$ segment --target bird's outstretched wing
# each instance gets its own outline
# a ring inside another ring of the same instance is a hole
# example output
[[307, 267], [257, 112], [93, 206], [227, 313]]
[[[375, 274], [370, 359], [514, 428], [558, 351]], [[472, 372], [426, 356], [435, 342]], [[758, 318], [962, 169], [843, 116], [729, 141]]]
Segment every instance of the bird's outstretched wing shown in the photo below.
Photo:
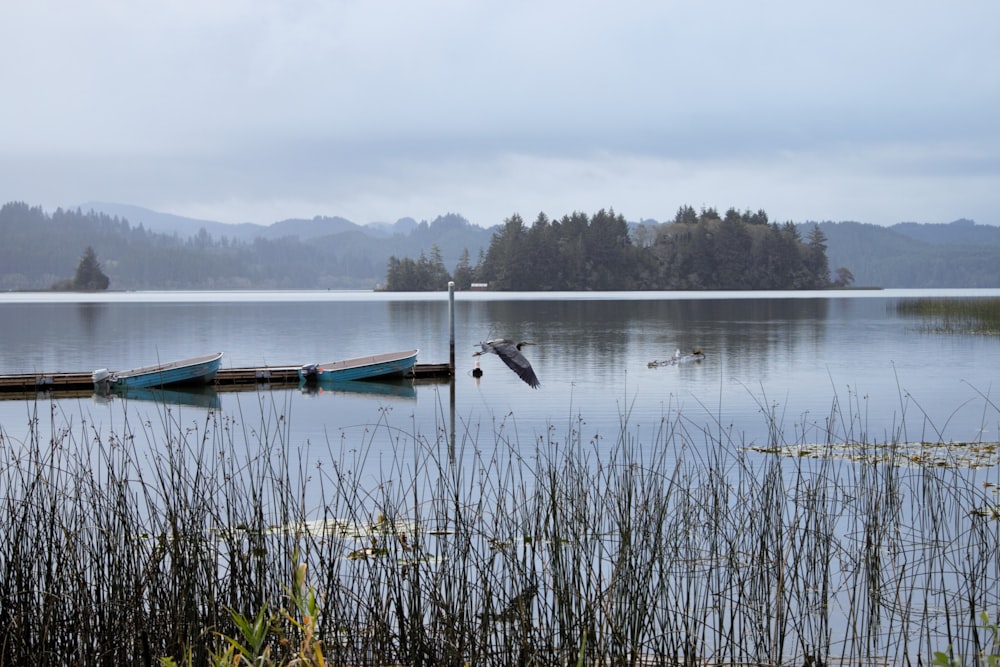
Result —
[[513, 343], [504, 343], [494, 347], [497, 354], [509, 368], [515, 372], [523, 381], [533, 388], [538, 388], [541, 384], [527, 359]]
[[493, 339], [480, 343], [481, 351], [474, 352], [474, 357], [487, 353], [493, 353], [500, 357], [507, 366], [511, 369], [525, 382], [534, 389], [540, 386], [538, 379], [529, 362], [520, 351], [521, 347], [531, 343], [524, 342], [515, 344], [512, 339]]

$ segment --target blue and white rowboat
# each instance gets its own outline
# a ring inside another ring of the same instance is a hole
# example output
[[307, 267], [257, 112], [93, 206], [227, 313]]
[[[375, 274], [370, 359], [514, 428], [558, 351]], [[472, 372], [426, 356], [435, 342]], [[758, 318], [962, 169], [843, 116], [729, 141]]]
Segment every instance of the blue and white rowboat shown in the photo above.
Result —
[[220, 367], [223, 353], [219, 353], [124, 371], [95, 370], [92, 374], [95, 390], [100, 391], [118, 390], [134, 388], [160, 387], [179, 384], [208, 384], [213, 381]]
[[300, 381], [308, 383], [335, 382], [380, 378], [390, 376], [400, 376], [412, 371], [416, 363], [417, 349], [387, 353], [320, 364], [310, 364], [302, 366], [298, 372]]

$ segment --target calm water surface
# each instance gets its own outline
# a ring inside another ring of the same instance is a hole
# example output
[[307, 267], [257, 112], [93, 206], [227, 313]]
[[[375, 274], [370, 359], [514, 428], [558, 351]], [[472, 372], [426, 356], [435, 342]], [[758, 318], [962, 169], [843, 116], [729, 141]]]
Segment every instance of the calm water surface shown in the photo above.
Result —
[[[992, 386], [1000, 364], [1000, 337], [925, 333], [920, 320], [896, 314], [898, 301], [930, 295], [945, 298], [1000, 295], [998, 290], [901, 291], [891, 290], [801, 293], [595, 293], [522, 294], [458, 293], [455, 299], [456, 380], [453, 400], [448, 382], [420, 383], [379, 393], [334, 392], [306, 395], [294, 387], [219, 393], [221, 412], [254, 427], [277, 415], [287, 418], [290, 445], [301, 447], [332, 443], [351, 447], [382, 419], [412, 436], [433, 438], [454, 419], [457, 432], [490, 442], [499, 428], [514, 441], [533, 446], [538, 439], [579, 429], [588, 438], [614, 440], [623, 430], [652, 443], [661, 424], [680, 418], [694, 446], [708, 433], [726, 432], [747, 443], [766, 443], [770, 414], [788, 442], [892, 438], [996, 441], [1000, 419]], [[410, 295], [361, 292], [150, 292], [89, 295], [41, 294], [0, 294], [0, 373], [90, 371], [97, 368], [124, 369], [223, 350], [226, 367], [305, 364], [417, 347], [423, 364], [449, 361], [449, 306], [447, 293]], [[122, 401], [41, 396], [38, 401], [0, 400], [0, 423], [9, 438], [24, 438], [31, 411], [55, 410], [98, 426], [121, 422]], [[475, 343], [497, 335], [532, 341], [527, 353], [543, 385], [531, 391], [494, 356], [481, 358], [482, 378], [472, 377]], [[699, 345], [707, 357], [699, 364], [650, 368], [649, 362]], [[184, 419], [200, 420], [205, 409], [192, 404], [175, 406]]]
[[[308, 480], [348, 468], [372, 495], [390, 480], [426, 477], [433, 490], [439, 451], [453, 443], [447, 474], [463, 475], [479, 464], [496, 472], [491, 456], [528, 461], [566, 442], [585, 442], [590, 461], [615, 454], [621, 434], [642, 454], [679, 443], [699, 466], [720, 442], [739, 451], [753, 445], [941, 440], [997, 443], [1000, 407], [993, 385], [1000, 363], [1000, 336], [926, 333], [926, 322], [897, 314], [899, 301], [927, 296], [946, 298], [1000, 296], [1000, 290], [912, 292], [895, 290], [804, 293], [740, 293], [456, 294], [454, 323], [457, 371], [455, 382], [371, 384], [372, 391], [303, 392], [298, 389], [260, 386], [240, 391], [203, 392], [180, 403], [59, 396], [0, 400], [0, 452], [15, 457], [27, 446], [32, 418], [41, 445], [70, 431], [85, 452], [96, 439], [131, 430], [141, 461], [156, 461], [166, 423], [172, 433], [193, 433], [196, 448], [203, 432], [234, 434], [250, 461], [275, 440], [306, 483], [303, 498], [308, 515], [324, 518], [322, 494]], [[193, 293], [31, 294], [0, 294], [0, 373], [112, 370], [223, 351], [225, 366], [297, 365], [418, 347], [420, 363], [443, 363], [450, 357], [448, 293], [407, 295], [358, 292]], [[923, 608], [933, 630], [906, 639], [913, 656], [945, 646], [940, 601], [966, 581], [964, 560], [980, 546], [968, 506], [960, 504], [927, 529], [919, 475], [899, 498], [902, 524], [917, 531], [902, 564], [934, 575], [913, 584], [912, 608]], [[868, 518], [852, 497], [879, 498], [866, 492], [882, 467], [846, 462], [843, 474], [824, 472], [844, 497], [844, 563], [831, 563], [832, 575], [853, 582], [854, 539], [861, 534], [851, 518]], [[497, 335], [532, 341], [527, 353], [543, 385], [536, 391], [526, 386], [495, 357], [482, 357], [482, 378], [473, 377], [475, 343]], [[852, 584], [839, 587], [829, 602], [833, 637], [845, 637], [855, 591]], [[984, 468], [953, 471], [991, 503], [1000, 468], [992, 458]], [[707, 355], [701, 363], [651, 368], [648, 363], [697, 346]], [[984, 591], [995, 590], [995, 553], [980, 556]], [[923, 537], [957, 545], [938, 559]], [[750, 449], [743, 475], [771, 455]], [[813, 460], [789, 457], [782, 466], [810, 466]], [[878, 647], [874, 655], [895, 655], [899, 647]], [[945, 500], [931, 493], [931, 507]], [[792, 474], [790, 484], [809, 478]]]

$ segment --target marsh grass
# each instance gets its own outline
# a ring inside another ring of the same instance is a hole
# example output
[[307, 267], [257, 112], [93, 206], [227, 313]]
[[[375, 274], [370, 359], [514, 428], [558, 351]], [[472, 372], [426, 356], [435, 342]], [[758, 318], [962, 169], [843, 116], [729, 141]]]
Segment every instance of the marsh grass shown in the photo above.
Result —
[[899, 301], [896, 307], [898, 313], [923, 318], [926, 323], [921, 328], [927, 332], [948, 333], [970, 333], [996, 335], [1000, 333], [1000, 299], [989, 297], [980, 298], [924, 298]]
[[[666, 414], [655, 431], [640, 434], [623, 418], [620, 434], [589, 434], [582, 418], [522, 440], [513, 417], [488, 428], [467, 424], [456, 434], [439, 427], [430, 438], [394, 423], [383, 411], [356, 441], [289, 443], [286, 406], [262, 406], [260, 421], [248, 428], [239, 416], [210, 413], [199, 422], [185, 423], [169, 405], [160, 407], [158, 420], [137, 421], [126, 415], [111, 433], [55, 413], [23, 443], [0, 432], [0, 663], [6, 664], [158, 664], [163, 657], [185, 665], [215, 664], [233, 643], [253, 637], [254, 664], [299, 664], [304, 643], [336, 665], [633, 665], [925, 664], [946, 646], [956, 655], [980, 657], [988, 640], [977, 621], [983, 612], [1000, 618], [1000, 521], [974, 509], [997, 505], [993, 487], [960, 466], [922, 465], [894, 449], [901, 436], [879, 443], [853, 439], [857, 416], [832, 414], [829, 424], [848, 424], [853, 446], [880, 454], [851, 461], [834, 454], [846, 434], [831, 432], [805, 456], [785, 456], [784, 428], [772, 409], [761, 415], [771, 423], [769, 443], [749, 443], [715, 425], [702, 426], [680, 414]], [[309, 606], [290, 614], [288, 581], [311, 595]], [[374, 463], [376, 442], [392, 442], [392, 458]]]

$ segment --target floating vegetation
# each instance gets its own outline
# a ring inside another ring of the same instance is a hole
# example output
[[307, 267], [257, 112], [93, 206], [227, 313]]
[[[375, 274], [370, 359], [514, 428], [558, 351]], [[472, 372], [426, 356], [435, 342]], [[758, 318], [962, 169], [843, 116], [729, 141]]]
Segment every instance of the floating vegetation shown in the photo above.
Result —
[[922, 318], [927, 321], [919, 329], [933, 333], [1000, 334], [1000, 298], [990, 297], [978, 298], [923, 298], [902, 300], [896, 304], [897, 313]]
[[971, 514], [993, 520], [1000, 520], [1000, 506], [995, 505], [986, 507], [978, 508], [971, 510]]
[[977, 469], [1000, 465], [1000, 442], [947, 442], [937, 443], [927, 442], [870, 444], [857, 442], [829, 444], [798, 444], [782, 446], [747, 446], [746, 451], [796, 458], [830, 458], [872, 464], [882, 464], [907, 467], [927, 467]]

